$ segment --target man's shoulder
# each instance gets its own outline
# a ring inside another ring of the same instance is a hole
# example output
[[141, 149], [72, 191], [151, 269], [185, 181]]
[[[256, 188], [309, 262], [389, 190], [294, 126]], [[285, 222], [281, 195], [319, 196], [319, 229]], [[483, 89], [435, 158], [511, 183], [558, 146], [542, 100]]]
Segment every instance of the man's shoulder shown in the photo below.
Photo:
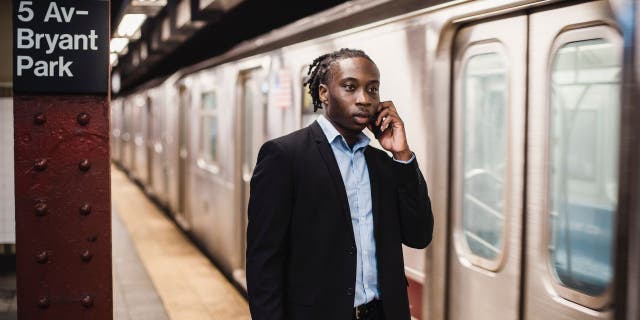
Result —
[[286, 150], [292, 150], [309, 145], [308, 143], [311, 138], [310, 126], [305, 128], [299, 129], [283, 136], [273, 139], [269, 141], [275, 143], [281, 147]]

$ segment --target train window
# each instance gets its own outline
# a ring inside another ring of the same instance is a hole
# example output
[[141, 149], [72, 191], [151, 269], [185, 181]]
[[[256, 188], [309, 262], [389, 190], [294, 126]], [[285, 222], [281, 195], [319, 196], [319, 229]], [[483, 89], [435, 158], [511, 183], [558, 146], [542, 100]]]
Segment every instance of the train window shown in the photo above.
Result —
[[564, 286], [591, 296], [603, 295], [611, 282], [613, 273], [612, 258], [614, 219], [617, 205], [619, 125], [620, 109], [619, 89], [621, 78], [621, 62], [620, 49], [613, 43], [603, 38], [565, 43], [555, 53], [550, 76], [551, 93], [550, 160], [549, 243], [548, 247], [551, 267], [558, 282]]
[[253, 79], [250, 78], [246, 80], [244, 87], [244, 97], [243, 102], [244, 106], [244, 127], [245, 131], [244, 133], [245, 137], [244, 154], [245, 164], [247, 172], [251, 173], [255, 165], [253, 155], [254, 153], [253, 148], [254, 141], [253, 137], [254, 131], [254, 121], [253, 123], [254, 115], [254, 88], [255, 84]]
[[503, 249], [505, 220], [504, 208], [505, 198], [504, 192], [507, 136], [507, 70], [504, 56], [497, 52], [483, 52], [468, 57], [464, 64], [462, 83], [462, 103], [463, 149], [462, 160], [463, 164], [462, 189], [462, 235], [469, 253], [477, 258], [471, 259], [476, 265], [492, 269], [501, 258]]
[[217, 153], [218, 131], [217, 100], [216, 91], [210, 91], [202, 94], [201, 106], [201, 128], [200, 153], [201, 155], [207, 163], [217, 163], [218, 155]]

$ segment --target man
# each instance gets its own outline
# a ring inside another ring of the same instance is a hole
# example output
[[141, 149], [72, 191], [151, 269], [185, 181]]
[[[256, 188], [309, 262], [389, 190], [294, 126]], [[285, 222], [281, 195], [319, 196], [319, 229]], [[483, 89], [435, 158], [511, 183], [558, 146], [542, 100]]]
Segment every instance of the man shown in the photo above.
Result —
[[[309, 68], [310, 77], [307, 83], [314, 101], [314, 109], [323, 108], [326, 114], [308, 127], [265, 143], [261, 148], [251, 182], [247, 239], [247, 281], [250, 310], [254, 320], [289, 320], [410, 319], [402, 250], [402, 244], [416, 248], [425, 248], [432, 240], [433, 216], [425, 182], [407, 142], [403, 123], [391, 101], [379, 102], [379, 71], [371, 59], [360, 50], [343, 49], [317, 58]], [[362, 132], [366, 126], [373, 131], [377, 125], [383, 131], [378, 139], [382, 147], [393, 154], [393, 160], [385, 152], [368, 146], [369, 140]]]

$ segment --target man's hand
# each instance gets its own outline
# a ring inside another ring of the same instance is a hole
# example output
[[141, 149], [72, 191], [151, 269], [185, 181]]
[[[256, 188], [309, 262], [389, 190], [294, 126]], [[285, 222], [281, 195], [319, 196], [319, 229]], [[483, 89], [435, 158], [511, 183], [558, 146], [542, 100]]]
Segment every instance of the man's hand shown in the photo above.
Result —
[[[407, 161], [411, 159], [412, 155], [407, 142], [403, 121], [399, 116], [397, 111], [392, 101], [385, 101], [380, 103], [379, 108], [379, 115], [375, 122], [376, 126], [380, 125], [381, 127], [382, 133], [378, 139], [382, 147], [393, 154], [394, 159], [403, 161]], [[389, 131], [385, 129], [390, 128]]]

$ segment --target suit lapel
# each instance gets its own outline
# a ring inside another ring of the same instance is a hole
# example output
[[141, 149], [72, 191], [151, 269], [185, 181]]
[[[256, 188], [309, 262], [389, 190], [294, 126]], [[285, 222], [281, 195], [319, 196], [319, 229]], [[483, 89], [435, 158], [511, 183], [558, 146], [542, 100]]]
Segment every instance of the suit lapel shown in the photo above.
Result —
[[320, 126], [317, 122], [313, 122], [310, 126], [312, 134], [322, 158], [329, 172], [339, 199], [343, 213], [347, 223], [351, 230], [351, 234], [353, 239], [353, 229], [351, 221], [351, 217], [346, 190], [335, 156], [332, 149], [325, 136]]

